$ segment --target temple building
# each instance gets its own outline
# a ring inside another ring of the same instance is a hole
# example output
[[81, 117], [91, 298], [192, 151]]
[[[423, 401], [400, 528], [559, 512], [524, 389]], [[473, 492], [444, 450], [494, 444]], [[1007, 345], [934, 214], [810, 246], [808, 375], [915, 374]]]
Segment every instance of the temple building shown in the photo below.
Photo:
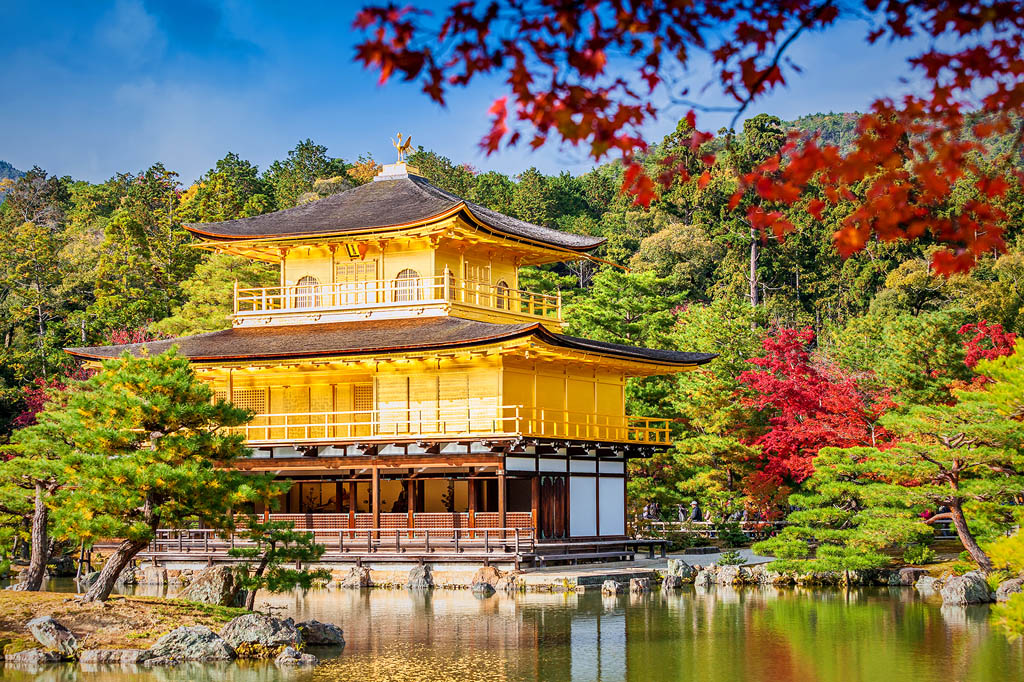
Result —
[[247, 471], [272, 473], [295, 482], [276, 509], [255, 511], [313, 529], [521, 529], [535, 539], [589, 540], [626, 538], [626, 461], [670, 446], [669, 424], [659, 418], [626, 414], [624, 389], [628, 378], [688, 371], [714, 358], [711, 354], [646, 349], [563, 335], [561, 297], [521, 290], [519, 268], [582, 259], [603, 239], [557, 231], [511, 218], [443, 191], [402, 162], [385, 166], [373, 182], [290, 209], [248, 218], [185, 226], [209, 249], [278, 265], [279, 283], [267, 288], [234, 288], [231, 327], [217, 332], [132, 345], [68, 349], [87, 361], [115, 357], [126, 351], [159, 353], [176, 344], [215, 393], [256, 414], [242, 430], [252, 455], [236, 465]]

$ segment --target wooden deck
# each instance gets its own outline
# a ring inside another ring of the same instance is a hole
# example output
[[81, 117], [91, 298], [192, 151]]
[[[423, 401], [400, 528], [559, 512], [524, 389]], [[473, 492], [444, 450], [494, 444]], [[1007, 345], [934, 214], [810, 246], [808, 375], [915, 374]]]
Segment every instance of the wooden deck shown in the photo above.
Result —
[[[658, 539], [643, 538], [538, 540], [532, 528], [509, 527], [505, 528], [347, 528], [317, 528], [308, 530], [326, 550], [320, 563], [347, 563], [380, 562], [384, 563], [433, 562], [509, 563], [519, 568], [523, 565], [542, 566], [552, 563], [578, 563], [582, 561], [632, 561], [643, 546], [647, 548], [647, 558], [654, 558], [657, 547], [664, 558], [666, 541]], [[149, 546], [138, 555], [139, 559], [161, 562], [200, 562], [208, 564], [235, 562], [230, 550], [254, 544], [240, 534], [206, 529], [161, 529]]]

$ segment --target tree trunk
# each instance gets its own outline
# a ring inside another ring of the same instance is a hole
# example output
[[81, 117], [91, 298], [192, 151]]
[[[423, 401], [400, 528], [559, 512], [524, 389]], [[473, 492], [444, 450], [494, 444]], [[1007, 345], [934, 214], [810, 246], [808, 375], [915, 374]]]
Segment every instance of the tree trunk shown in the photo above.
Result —
[[964, 516], [961, 504], [958, 502], [949, 506], [952, 519], [960, 540], [962, 544], [971, 556], [978, 564], [982, 571], [988, 574], [993, 570], [993, 565], [990, 559], [978, 544], [970, 530]]
[[147, 546], [148, 542], [139, 540], [134, 541], [124, 540], [105, 564], [97, 580], [82, 597], [82, 602], [102, 602], [108, 598], [122, 572], [128, 565], [135, 555]]
[[45, 488], [41, 482], [37, 482], [35, 486], [35, 500], [31, 528], [31, 552], [29, 566], [23, 578], [14, 589], [20, 591], [40, 591], [42, 584], [49, 553], [48, 530], [48, 509], [45, 503]]
[[752, 307], [757, 307], [759, 304], [759, 298], [757, 272], [756, 267], [759, 255], [759, 235], [755, 229], [751, 227], [750, 234], [751, 240], [749, 262], [749, 280], [750, 292], [749, 294]]
[[[253, 576], [257, 580], [262, 577], [269, 563], [269, 552], [273, 550], [273, 546], [272, 546], [263, 556]], [[247, 591], [245, 606], [246, 610], [253, 611], [255, 603], [256, 595], [258, 591], [258, 587], [254, 587], [253, 589]]]

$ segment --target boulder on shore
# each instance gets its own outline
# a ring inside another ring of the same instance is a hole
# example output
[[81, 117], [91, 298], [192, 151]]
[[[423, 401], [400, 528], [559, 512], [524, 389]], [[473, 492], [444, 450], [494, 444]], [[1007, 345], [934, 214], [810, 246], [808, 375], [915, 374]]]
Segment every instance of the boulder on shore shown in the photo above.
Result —
[[274, 660], [275, 664], [287, 666], [311, 666], [319, 664], [318, 658], [314, 655], [302, 653], [293, 647], [287, 645]]
[[29, 621], [26, 626], [35, 639], [47, 649], [58, 652], [62, 657], [73, 658], [80, 648], [75, 635], [63, 625], [50, 616], [43, 616]]
[[166, 659], [172, 661], [207, 661], [230, 660], [236, 656], [234, 650], [223, 638], [206, 626], [181, 626], [161, 637], [150, 649], [153, 658], [146, 661], [147, 664], [157, 665], [156, 659]]
[[301, 635], [304, 643], [309, 646], [344, 646], [345, 642], [342, 629], [336, 625], [327, 623], [322, 623], [316, 620], [311, 620], [298, 623], [295, 626]]
[[951, 604], [958, 605], [987, 603], [992, 601], [992, 595], [984, 577], [980, 572], [972, 571], [961, 576], [953, 576], [947, 580], [941, 590], [942, 599], [944, 604]]
[[100, 571], [93, 571], [85, 574], [78, 578], [77, 582], [80, 587], [85, 587], [90, 586], [95, 583], [98, 579], [100, 575]]
[[233, 604], [236, 591], [234, 585], [234, 573], [230, 566], [214, 566], [194, 573], [190, 583], [178, 593], [176, 598], [189, 601], [222, 606], [229, 606]]
[[1019, 593], [1024, 591], [1024, 579], [1020, 578], [1015, 578], [1004, 581], [1000, 583], [995, 594], [995, 598], [997, 602], [1004, 602], [1008, 600], [1012, 594]]
[[410, 590], [431, 589], [435, 586], [430, 566], [425, 564], [415, 566], [410, 570], [406, 586]]
[[697, 572], [695, 568], [682, 559], [673, 559], [669, 558], [668, 565], [667, 574], [678, 577], [684, 581], [693, 579]]
[[604, 580], [602, 584], [601, 591], [603, 595], [612, 596], [619, 594], [623, 591], [622, 585], [614, 580]]
[[79, 661], [82, 665], [126, 665], [141, 664], [153, 657], [153, 652], [143, 649], [89, 649], [80, 652]]
[[233, 619], [225, 625], [220, 634], [224, 641], [236, 650], [243, 649], [237, 652], [241, 657], [249, 652], [245, 649], [265, 649], [257, 653], [264, 654], [268, 651], [274, 651], [284, 646], [297, 646], [303, 642], [303, 637], [291, 619], [279, 619], [259, 613], [249, 613]]
[[471, 586], [483, 583], [487, 583], [494, 588], [506, 573], [492, 566], [483, 566], [475, 572], [470, 582]]
[[28, 649], [9, 654], [4, 654], [3, 658], [5, 666], [11, 664], [33, 667], [43, 664], [61, 662], [62, 656], [58, 652], [38, 648], [34, 649]]
[[888, 584], [891, 586], [914, 586], [920, 577], [928, 575], [928, 571], [922, 568], [908, 567], [903, 567], [889, 576]]
[[370, 569], [365, 567], [352, 567], [345, 576], [339, 583], [340, 588], [355, 589], [372, 587], [373, 583]]

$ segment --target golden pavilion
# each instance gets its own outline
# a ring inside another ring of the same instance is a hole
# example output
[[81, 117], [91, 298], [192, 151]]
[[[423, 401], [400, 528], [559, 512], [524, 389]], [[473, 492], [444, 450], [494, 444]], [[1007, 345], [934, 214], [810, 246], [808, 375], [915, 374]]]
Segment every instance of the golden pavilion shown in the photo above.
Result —
[[290, 209], [254, 217], [186, 226], [209, 249], [278, 265], [277, 287], [235, 289], [229, 330], [133, 345], [68, 349], [83, 360], [116, 357], [124, 351], [159, 353], [175, 344], [219, 395], [256, 414], [242, 430], [252, 455], [237, 466], [252, 472], [270, 472], [295, 482], [277, 508], [255, 511], [311, 529], [372, 529], [374, 539], [387, 529], [400, 529], [407, 539], [418, 529], [467, 529], [475, 537], [481, 529], [519, 529], [524, 537], [588, 541], [626, 539], [626, 462], [670, 445], [669, 427], [663, 420], [626, 414], [624, 390], [628, 378], [687, 371], [715, 357], [710, 354], [653, 350], [562, 335], [561, 298], [520, 289], [519, 268], [585, 258], [603, 239], [557, 231], [511, 218], [443, 191], [402, 162], [385, 166], [373, 182]]

